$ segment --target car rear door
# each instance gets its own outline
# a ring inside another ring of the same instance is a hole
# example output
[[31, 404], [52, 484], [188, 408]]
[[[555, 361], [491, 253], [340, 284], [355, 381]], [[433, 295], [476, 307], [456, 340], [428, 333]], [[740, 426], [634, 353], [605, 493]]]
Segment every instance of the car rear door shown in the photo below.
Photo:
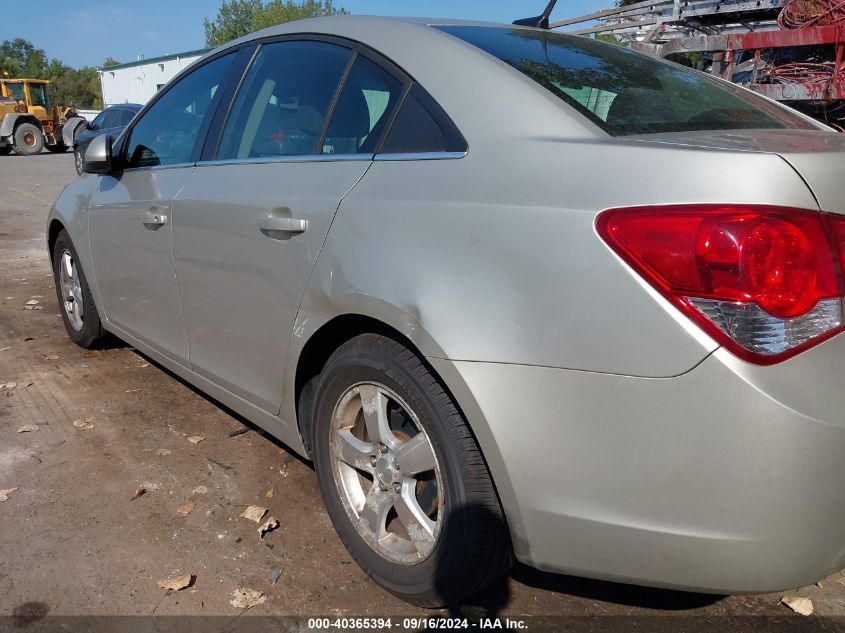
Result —
[[175, 268], [190, 347], [190, 359], [193, 370], [268, 412], [277, 413], [281, 405], [284, 361], [297, 311], [309, 277], [342, 197], [354, 187], [371, 165], [374, 149], [404, 88], [402, 82], [350, 46], [328, 38], [285, 38], [260, 46], [222, 128], [217, 146], [206, 153], [211, 160], [199, 164], [177, 197], [173, 231]]
[[187, 181], [204, 140], [210, 119], [220, 98], [220, 88], [232, 66], [236, 53], [230, 53], [202, 64], [162, 94], [142, 115], [129, 132], [115, 160], [116, 170], [112, 174], [97, 176], [98, 182], [90, 204], [89, 224], [92, 258], [105, 316], [111, 324], [177, 361], [188, 364], [188, 344], [180, 309], [172, 258], [172, 200]]

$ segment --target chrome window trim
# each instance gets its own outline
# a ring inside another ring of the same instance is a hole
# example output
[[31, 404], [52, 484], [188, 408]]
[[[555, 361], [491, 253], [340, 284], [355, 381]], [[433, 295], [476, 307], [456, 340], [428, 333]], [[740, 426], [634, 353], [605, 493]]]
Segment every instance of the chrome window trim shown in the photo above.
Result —
[[431, 160], [455, 160], [465, 158], [468, 152], [437, 152], [362, 154], [339, 154], [299, 155], [237, 159], [227, 159], [193, 162], [159, 166], [142, 167], [126, 169], [127, 172], [143, 170], [157, 170], [196, 166], [211, 166], [286, 163], [333, 162], [356, 161], [408, 161]]
[[194, 167], [196, 163], [192, 161], [186, 162], [172, 164], [160, 165], [142, 166], [127, 168], [120, 170], [123, 173], [132, 173], [142, 171], [157, 171], [171, 169]]
[[197, 166], [211, 166], [253, 164], [284, 163], [334, 162], [355, 161], [362, 161], [371, 162], [374, 158], [374, 154], [369, 153], [365, 154], [317, 154], [265, 157], [237, 159], [223, 159], [197, 162]]
[[455, 160], [462, 159], [467, 156], [467, 151], [459, 152], [430, 152], [408, 153], [385, 153], [375, 154], [374, 161], [408, 161], [431, 160]]

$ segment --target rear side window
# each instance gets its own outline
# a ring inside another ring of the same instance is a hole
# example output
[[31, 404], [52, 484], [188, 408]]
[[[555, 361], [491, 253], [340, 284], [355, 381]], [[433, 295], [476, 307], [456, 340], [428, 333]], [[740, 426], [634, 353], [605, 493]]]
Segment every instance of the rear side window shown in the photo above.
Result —
[[[352, 56], [352, 50], [334, 44], [314, 41], [286, 41], [262, 46], [243, 83], [224, 128], [218, 159], [225, 160], [304, 155], [314, 154], [331, 105], [341, 79]], [[355, 133], [366, 131], [356, 128]]]
[[625, 135], [703, 130], [756, 129], [815, 129], [810, 123], [781, 107], [735, 86], [671, 63], [651, 58], [622, 47], [584, 38], [545, 31], [497, 27], [441, 26], [436, 28], [472, 44], [515, 68], [559, 97], [612, 135]]
[[323, 154], [341, 154], [374, 153], [378, 142], [386, 127], [392, 112], [401, 95], [403, 86], [399, 81], [386, 71], [368, 59], [358, 56], [347, 79], [332, 116], [322, 150]]

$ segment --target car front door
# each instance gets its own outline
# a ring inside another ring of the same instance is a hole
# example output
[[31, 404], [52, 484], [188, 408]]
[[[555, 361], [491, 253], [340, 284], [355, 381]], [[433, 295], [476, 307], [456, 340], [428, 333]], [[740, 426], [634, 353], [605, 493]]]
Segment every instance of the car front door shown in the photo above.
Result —
[[180, 309], [172, 258], [172, 200], [187, 181], [205, 136], [207, 124], [220, 96], [218, 91], [232, 65], [235, 53], [210, 60], [182, 78], [155, 101], [130, 130], [115, 158], [116, 172], [100, 176], [90, 204], [89, 227], [93, 264], [105, 315], [110, 324], [175, 360], [188, 364], [188, 344]]
[[209, 162], [200, 162], [177, 198], [174, 220], [174, 259], [185, 321], [189, 336], [191, 368], [267, 412], [278, 413], [281, 405], [284, 362], [291, 332], [305, 287], [340, 201], [359, 181], [371, 165], [375, 144], [403, 90], [401, 82], [350, 48], [329, 41], [287, 40], [262, 45], [253, 61], [220, 134], [219, 146]]

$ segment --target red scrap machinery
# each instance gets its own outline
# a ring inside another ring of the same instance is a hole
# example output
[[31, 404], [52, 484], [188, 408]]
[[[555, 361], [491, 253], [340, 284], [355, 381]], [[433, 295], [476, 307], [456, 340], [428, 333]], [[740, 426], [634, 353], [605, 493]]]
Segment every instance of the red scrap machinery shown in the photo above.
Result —
[[655, 56], [671, 59], [705, 70], [799, 109], [845, 132], [845, 0], [659, 0], [634, 3], [552, 23], [551, 28], [577, 27], [569, 33], [587, 36], [611, 37], [620, 43]]

